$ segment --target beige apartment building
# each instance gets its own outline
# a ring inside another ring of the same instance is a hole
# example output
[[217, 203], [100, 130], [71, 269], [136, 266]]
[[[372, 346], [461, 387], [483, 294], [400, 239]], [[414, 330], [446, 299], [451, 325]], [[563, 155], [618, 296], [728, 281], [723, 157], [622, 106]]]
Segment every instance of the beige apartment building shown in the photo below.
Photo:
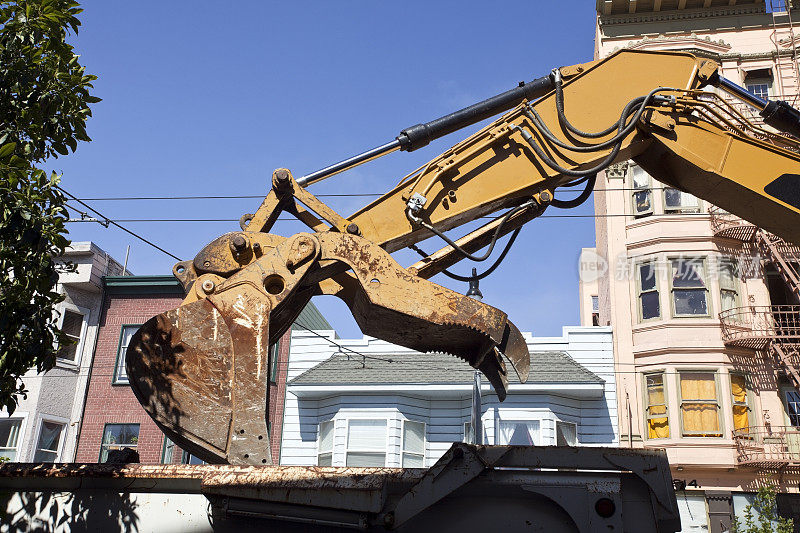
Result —
[[[800, 392], [800, 358], [797, 353], [800, 330], [796, 249], [706, 202], [676, 189], [664, 187], [631, 161], [613, 166], [599, 176], [595, 191], [596, 249], [585, 249], [581, 261], [581, 325], [613, 326], [621, 447], [664, 447], [669, 455], [685, 531], [726, 531], [734, 514], [741, 516], [758, 487], [771, 481], [780, 487], [779, 510], [800, 518]], [[794, 102], [798, 92], [796, 37], [800, 39], [800, 10], [788, 10], [783, 2], [753, 0], [598, 0], [595, 58], [602, 58], [621, 48], [689, 51], [721, 63], [723, 75], [761, 96]], [[737, 109], [757, 122], [755, 110], [737, 104]]]

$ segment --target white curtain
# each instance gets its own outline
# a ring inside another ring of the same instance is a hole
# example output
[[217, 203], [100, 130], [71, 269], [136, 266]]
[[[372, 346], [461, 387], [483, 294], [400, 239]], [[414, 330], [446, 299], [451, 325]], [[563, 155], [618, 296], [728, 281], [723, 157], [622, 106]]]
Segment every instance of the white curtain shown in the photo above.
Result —
[[511, 421], [501, 420], [498, 427], [499, 431], [498, 440], [498, 444], [505, 445], [539, 445], [540, 441], [540, 426], [539, 421]]
[[319, 424], [319, 449], [320, 453], [333, 451], [333, 421], [327, 421]]
[[405, 420], [403, 424], [403, 451], [417, 453], [424, 453], [424, 429], [425, 427], [423, 423]]
[[385, 450], [387, 441], [387, 425], [386, 420], [368, 420], [350, 419], [349, 424], [347, 447], [351, 450]]

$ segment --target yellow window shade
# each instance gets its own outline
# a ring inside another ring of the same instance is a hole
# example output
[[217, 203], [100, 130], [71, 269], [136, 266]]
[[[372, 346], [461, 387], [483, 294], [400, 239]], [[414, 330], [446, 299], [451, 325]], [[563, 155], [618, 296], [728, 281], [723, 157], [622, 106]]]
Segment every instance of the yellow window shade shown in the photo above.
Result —
[[716, 400], [716, 390], [715, 377], [713, 373], [681, 373], [681, 392], [683, 400]]
[[669, 437], [669, 426], [667, 418], [653, 418], [648, 420], [648, 438], [652, 439], [667, 438]]
[[719, 427], [718, 407], [714, 404], [692, 403], [686, 403], [682, 405], [683, 421], [683, 431], [685, 435], [692, 436], [722, 436]]

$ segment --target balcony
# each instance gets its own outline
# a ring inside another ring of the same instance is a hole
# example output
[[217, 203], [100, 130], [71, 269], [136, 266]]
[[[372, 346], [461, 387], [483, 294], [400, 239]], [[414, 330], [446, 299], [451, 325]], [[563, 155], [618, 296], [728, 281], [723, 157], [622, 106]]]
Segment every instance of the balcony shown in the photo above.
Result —
[[737, 451], [737, 461], [739, 465], [767, 469], [785, 468], [800, 469], [800, 428], [792, 426], [755, 426], [734, 431], [733, 436]]
[[785, 343], [800, 344], [800, 305], [780, 305], [776, 306], [750, 306], [733, 308], [719, 313], [722, 329], [722, 341], [729, 346], [736, 346], [758, 350], [766, 348], [773, 340]]
[[733, 239], [742, 242], [748, 242], [752, 240], [758, 228], [753, 224], [734, 215], [718, 207], [711, 207], [709, 210], [711, 221], [712, 230], [715, 236]]

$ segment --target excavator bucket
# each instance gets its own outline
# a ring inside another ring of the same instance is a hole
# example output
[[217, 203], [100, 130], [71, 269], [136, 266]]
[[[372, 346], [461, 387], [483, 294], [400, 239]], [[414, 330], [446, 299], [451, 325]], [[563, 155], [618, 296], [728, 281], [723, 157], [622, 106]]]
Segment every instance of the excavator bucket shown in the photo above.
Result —
[[420, 351], [452, 353], [485, 373], [501, 400], [507, 395], [508, 383], [504, 354], [523, 382], [528, 378], [529, 353], [522, 335], [502, 311], [415, 276], [399, 266], [385, 250], [361, 237], [333, 232], [299, 234], [264, 252], [257, 261], [210, 289], [207, 295], [157, 316], [145, 323], [131, 340], [126, 357], [129, 379], [135, 395], [166, 435], [195, 456], [212, 463], [271, 464], [267, 420], [269, 343], [288, 326], [312, 294], [334, 294], [346, 302], [364, 332]]

